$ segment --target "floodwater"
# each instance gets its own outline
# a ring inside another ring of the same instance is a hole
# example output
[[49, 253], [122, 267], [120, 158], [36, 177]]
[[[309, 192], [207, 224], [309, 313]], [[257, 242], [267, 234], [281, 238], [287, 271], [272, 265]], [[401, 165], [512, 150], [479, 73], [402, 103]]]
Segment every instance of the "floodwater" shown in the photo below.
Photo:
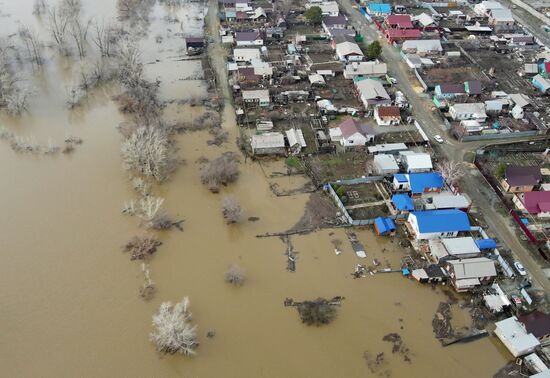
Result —
[[[393, 273], [352, 279], [351, 272], [358, 261], [341, 230], [291, 238], [298, 253], [297, 272], [286, 272], [285, 246], [278, 238], [257, 238], [256, 234], [286, 230], [300, 219], [308, 195], [276, 198], [269, 190], [269, 182], [277, 182], [283, 187], [299, 187], [305, 181], [300, 177], [268, 179], [265, 174], [283, 170], [282, 163], [243, 163], [240, 180], [215, 196], [200, 183], [198, 157], [213, 157], [232, 149], [237, 126], [228, 122], [223, 126], [233, 134], [225, 147], [206, 146], [206, 131], [177, 136], [180, 156], [185, 162], [170, 181], [161, 186], [159, 194], [166, 198], [165, 206], [176, 219], [185, 218], [185, 232], [172, 231], [159, 234], [163, 244], [149, 265], [159, 292], [151, 302], [144, 302], [137, 293], [142, 282], [141, 265], [122, 253], [120, 247], [134, 235], [142, 232], [136, 219], [125, 217], [119, 212], [125, 200], [133, 198], [126, 171], [122, 169], [119, 152], [121, 137], [115, 127], [125, 119], [110, 98], [112, 88], [97, 89], [84, 106], [69, 112], [65, 107], [66, 91], [73, 79], [74, 65], [66, 59], [50, 59], [40, 74], [22, 68], [26, 81], [37, 86], [28, 114], [16, 119], [1, 115], [0, 122], [14, 132], [45, 142], [50, 137], [59, 142], [67, 135], [76, 135], [85, 141], [73, 154], [53, 157], [15, 154], [6, 143], [0, 144], [0, 207], [4, 216], [0, 217], [0, 305], [0, 375], [8, 377], [96, 377], [100, 376], [171, 377], [319, 377], [360, 376], [491, 377], [510, 357], [493, 336], [468, 344], [442, 348], [432, 335], [431, 320], [439, 302], [446, 300], [440, 289], [434, 290]], [[148, 339], [152, 315], [162, 301], [175, 301], [189, 295], [201, 342], [197, 357], [159, 356]], [[196, 62], [168, 62], [177, 51], [178, 40], [173, 36], [158, 44], [150, 36], [143, 41], [148, 73], [161, 78], [163, 99], [182, 98], [206, 90], [199, 80], [181, 80], [196, 71]], [[295, 309], [283, 307], [283, 298], [308, 299], [338, 295], [345, 297], [337, 318], [329, 327], [309, 327], [302, 325]], [[31, 15], [32, 0], [0, 0], [0, 31], [7, 36], [22, 22], [45, 33], [46, 24]], [[357, 233], [367, 249], [369, 264], [373, 257], [396, 266], [405, 251], [368, 230]], [[261, 220], [228, 227], [221, 216], [220, 204], [223, 194], [231, 194], [241, 202], [247, 216], [257, 216]], [[114, 17], [115, 1], [84, 1], [84, 14], [99, 17]], [[228, 265], [236, 262], [247, 271], [247, 282], [239, 289], [223, 282], [223, 274]], [[162, 21], [167, 9], [158, 5], [154, 7], [149, 36], [176, 30], [179, 26]], [[381, 337], [392, 332], [399, 333], [410, 352], [411, 363], [404, 361]], [[374, 356], [383, 351], [385, 362], [372, 373], [363, 357], [365, 351]], [[176, 114], [184, 120], [197, 116], [200, 109], [183, 107]], [[330, 241], [335, 238], [343, 240], [343, 254], [336, 256]], [[206, 338], [207, 331], [216, 331], [215, 338]]]

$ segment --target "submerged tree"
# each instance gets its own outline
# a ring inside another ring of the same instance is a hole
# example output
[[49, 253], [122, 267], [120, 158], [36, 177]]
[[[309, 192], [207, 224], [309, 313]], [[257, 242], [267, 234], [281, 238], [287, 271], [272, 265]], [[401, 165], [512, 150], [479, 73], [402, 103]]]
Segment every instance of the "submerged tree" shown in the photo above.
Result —
[[237, 153], [227, 152], [221, 156], [207, 163], [201, 170], [201, 181], [209, 186], [209, 189], [213, 192], [218, 193], [220, 185], [226, 185], [237, 180], [239, 173], [239, 159]]
[[157, 351], [167, 354], [182, 354], [188, 356], [192, 356], [196, 354], [196, 349], [199, 345], [197, 341], [197, 327], [191, 324], [191, 314], [189, 311], [189, 301], [188, 297], [184, 297], [182, 301], [174, 305], [170, 302], [163, 302], [160, 306], [158, 313], [153, 316], [153, 325], [154, 329], [150, 336], [150, 340], [156, 344]]
[[222, 205], [222, 212], [225, 219], [226, 219], [228, 224], [241, 222], [243, 211], [239, 203], [235, 198], [231, 197], [224, 197]]
[[153, 236], [149, 235], [143, 236], [135, 236], [124, 246], [123, 251], [131, 253], [131, 260], [143, 260], [147, 259], [151, 256], [157, 251], [158, 247], [163, 243]]
[[301, 318], [302, 322], [308, 325], [318, 325], [328, 324], [333, 321], [336, 317], [337, 313], [335, 306], [330, 304], [328, 300], [321, 298], [311, 301], [306, 301], [302, 302], [297, 305], [297, 309]]
[[225, 273], [225, 280], [226, 282], [236, 286], [240, 286], [244, 284], [245, 278], [245, 271], [239, 265], [235, 264], [231, 264]]

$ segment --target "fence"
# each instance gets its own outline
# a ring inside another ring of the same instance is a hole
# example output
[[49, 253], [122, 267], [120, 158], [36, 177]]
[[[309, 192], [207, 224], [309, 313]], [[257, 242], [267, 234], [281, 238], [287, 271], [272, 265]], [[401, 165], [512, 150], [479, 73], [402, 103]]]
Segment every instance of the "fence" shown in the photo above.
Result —
[[539, 135], [542, 135], [546, 132], [541, 133], [540, 131], [524, 131], [520, 132], [509, 133], [491, 134], [462, 136], [459, 141], [479, 141], [486, 140], [507, 139], [521, 138]]

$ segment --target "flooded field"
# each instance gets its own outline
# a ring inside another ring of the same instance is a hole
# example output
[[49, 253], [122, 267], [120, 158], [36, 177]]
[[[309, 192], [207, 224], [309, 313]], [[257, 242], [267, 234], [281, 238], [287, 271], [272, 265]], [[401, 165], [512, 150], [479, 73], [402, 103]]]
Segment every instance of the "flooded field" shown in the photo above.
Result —
[[[126, 119], [111, 98], [117, 89], [110, 85], [95, 89], [81, 106], [68, 111], [65, 98], [80, 64], [78, 57], [61, 58], [46, 48], [44, 65], [39, 70], [26, 63], [18, 71], [33, 91], [27, 111], [20, 116], [0, 115], [0, 123], [17, 135], [35, 138], [39, 143], [60, 142], [70, 134], [84, 140], [73, 153], [50, 156], [15, 153], [6, 142], [0, 140], [0, 206], [2, 210], [0, 248], [0, 307], [0, 373], [7, 377], [87, 377], [110, 376], [165, 377], [357, 377], [362, 376], [489, 377], [505, 364], [509, 356], [494, 337], [443, 348], [433, 336], [431, 321], [439, 303], [448, 299], [443, 293], [391, 273], [355, 279], [350, 274], [359, 260], [354, 254], [342, 229], [291, 237], [297, 253], [296, 273], [286, 271], [285, 245], [279, 238], [256, 238], [257, 234], [288, 230], [302, 217], [308, 194], [276, 198], [268, 188], [273, 181], [285, 189], [304, 185], [304, 177], [268, 178], [270, 173], [285, 171], [282, 162], [242, 162], [239, 180], [214, 195], [201, 183], [197, 158], [215, 158], [225, 151], [235, 151], [236, 127], [229, 116], [223, 127], [230, 132], [229, 142], [220, 147], [206, 145], [211, 136], [205, 131], [177, 135], [178, 156], [185, 161], [170, 180], [160, 186], [157, 194], [165, 198], [165, 208], [177, 219], [185, 219], [184, 232], [171, 230], [157, 233], [163, 244], [150, 263], [151, 275], [159, 291], [151, 301], [141, 299], [138, 292], [143, 280], [140, 264], [131, 260], [120, 249], [132, 236], [143, 232], [137, 219], [121, 215], [123, 203], [135, 196], [120, 157], [121, 134], [116, 127]], [[182, 47], [181, 35], [198, 35], [203, 23], [192, 16], [183, 25], [169, 18], [200, 14], [202, 6], [195, 3], [176, 9], [157, 4], [152, 7], [146, 35], [140, 41], [148, 76], [161, 80], [160, 97], [167, 102], [205, 94], [206, 86], [202, 80], [190, 79], [200, 68], [199, 62], [173, 58]], [[178, 300], [189, 295], [194, 321], [199, 327], [199, 345], [197, 357], [159, 356], [148, 339], [152, 317], [161, 302]], [[0, 33], [6, 38], [24, 24], [37, 31], [44, 41], [49, 40], [47, 21], [32, 14], [34, 0], [0, 0]], [[326, 327], [303, 326], [295, 309], [282, 306], [286, 297], [298, 300], [345, 296], [336, 320]], [[397, 266], [405, 251], [387, 239], [377, 238], [370, 229], [357, 231], [369, 257]], [[258, 217], [259, 221], [228, 226], [221, 214], [221, 200], [228, 193], [239, 200], [247, 217]], [[83, 15], [116, 20], [116, 0], [83, 1]], [[225, 284], [223, 277], [228, 264], [237, 263], [246, 270], [247, 280], [241, 289]], [[165, 110], [165, 114], [184, 122], [200, 116], [202, 108], [175, 104]], [[399, 353], [392, 353], [392, 344], [381, 339], [390, 332], [400, 334], [409, 362]], [[331, 239], [343, 240], [342, 255], [335, 255]], [[468, 324], [466, 311], [455, 313], [458, 325]], [[369, 366], [364, 353], [371, 359], [384, 352], [378, 364]], [[208, 331], [216, 331], [213, 338], [205, 337]]]

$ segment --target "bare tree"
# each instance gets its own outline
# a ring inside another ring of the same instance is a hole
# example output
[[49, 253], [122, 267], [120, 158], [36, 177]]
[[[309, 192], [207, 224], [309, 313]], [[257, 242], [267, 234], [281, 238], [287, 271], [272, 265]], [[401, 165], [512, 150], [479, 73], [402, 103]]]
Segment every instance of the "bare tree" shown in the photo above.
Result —
[[239, 173], [239, 159], [237, 153], [227, 152], [221, 156], [205, 164], [201, 171], [201, 180], [203, 184], [207, 184], [212, 192], [217, 193], [220, 185], [226, 185], [237, 180]]
[[152, 299], [154, 296], [156, 292], [156, 287], [154, 283], [150, 277], [150, 272], [148, 264], [144, 263], [143, 262], [141, 267], [144, 277], [144, 281], [140, 289], [140, 295], [143, 299], [147, 301]]
[[138, 173], [146, 177], [151, 177], [160, 182], [166, 179], [169, 174], [175, 169], [176, 161], [174, 150], [171, 146], [167, 135], [164, 130], [158, 128], [142, 126], [136, 129], [122, 145], [121, 149], [124, 165], [127, 169]]
[[19, 36], [25, 45], [31, 61], [39, 66], [43, 64], [42, 49], [42, 42], [38, 39], [38, 35], [33, 31], [31, 31], [27, 26], [22, 26], [18, 32]]
[[84, 23], [82, 23], [79, 17], [73, 17], [69, 25], [69, 33], [74, 41], [78, 52], [79, 57], [82, 58], [86, 55], [87, 37], [89, 28], [91, 24], [91, 19]]
[[92, 41], [97, 47], [102, 57], [112, 57], [112, 45], [114, 40], [113, 35], [113, 29], [110, 23], [105, 24], [105, 21], [102, 21], [101, 24], [96, 21], [93, 28], [93, 32], [91, 37]]
[[131, 260], [142, 260], [147, 259], [154, 254], [157, 250], [162, 244], [158, 239], [153, 236], [149, 235], [143, 236], [134, 236], [123, 248], [124, 252], [128, 252], [131, 253]]
[[245, 280], [245, 271], [239, 265], [235, 264], [231, 264], [225, 273], [225, 280], [226, 282], [236, 286], [242, 286]]
[[35, 0], [33, 4], [33, 14], [39, 16], [45, 13], [47, 9], [47, 5], [45, 1], [46, 0]]
[[158, 313], [153, 316], [153, 325], [154, 329], [150, 336], [150, 340], [156, 345], [157, 351], [167, 354], [182, 354], [188, 356], [192, 356], [196, 354], [196, 349], [199, 345], [197, 341], [197, 327], [191, 324], [192, 315], [189, 311], [189, 301], [188, 297], [184, 297], [182, 301], [174, 305], [170, 302], [163, 302], [160, 306]]
[[70, 55], [70, 50], [67, 45], [66, 40], [67, 31], [69, 20], [65, 12], [61, 12], [58, 8], [53, 7], [48, 10], [48, 19], [50, 31], [52, 35], [53, 40], [62, 54], [66, 56]]
[[451, 160], [446, 160], [436, 164], [436, 168], [442, 175], [446, 182], [450, 185], [455, 185], [465, 174], [464, 167], [465, 169], [464, 162], [458, 162]]
[[243, 211], [239, 203], [235, 198], [226, 196], [223, 200], [222, 205], [222, 212], [224, 217], [227, 221], [228, 224], [241, 222]]

